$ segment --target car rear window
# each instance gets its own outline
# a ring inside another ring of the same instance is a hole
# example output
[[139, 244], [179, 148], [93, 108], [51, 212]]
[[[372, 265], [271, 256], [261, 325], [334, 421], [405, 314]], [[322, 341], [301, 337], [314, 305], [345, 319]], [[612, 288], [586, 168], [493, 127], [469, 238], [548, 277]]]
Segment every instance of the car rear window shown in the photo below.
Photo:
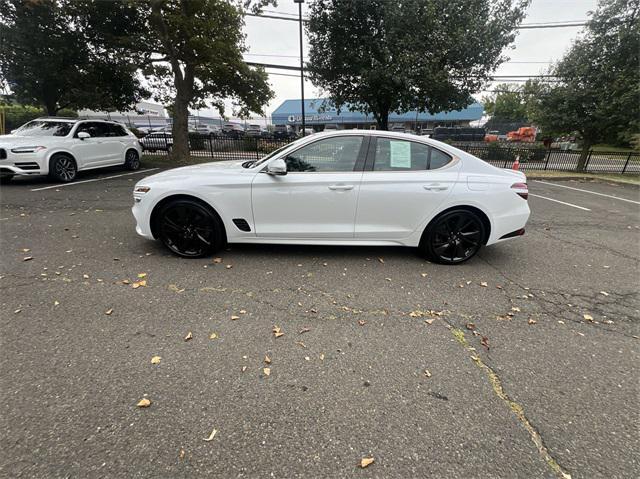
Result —
[[391, 138], [377, 138], [375, 150], [373, 171], [423, 171], [429, 169], [436, 169], [446, 165], [452, 158], [447, 154], [428, 145], [406, 140]]

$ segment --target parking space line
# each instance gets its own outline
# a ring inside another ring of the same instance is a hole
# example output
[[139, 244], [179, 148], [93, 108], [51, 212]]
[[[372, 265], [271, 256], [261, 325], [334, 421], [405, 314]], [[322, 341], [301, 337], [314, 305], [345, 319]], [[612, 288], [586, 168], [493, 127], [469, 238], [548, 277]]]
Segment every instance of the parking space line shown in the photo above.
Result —
[[565, 205], [579, 209], [586, 211], [591, 211], [591, 210], [585, 207], [580, 206], [573, 204], [565, 202], [551, 198], [546, 197], [530, 193], [529, 192], [529, 196], [531, 196], [547, 200]]
[[547, 185], [565, 188], [578, 191], [592, 194], [619, 200], [636, 204], [640, 204], [640, 201], [637, 201], [606, 194], [601, 193], [583, 189], [553, 183], [539, 180], [532, 180], [535, 182]]
[[80, 181], [73, 182], [64, 184], [56, 185], [33, 189], [30, 190], [33, 192], [40, 191], [50, 189], [55, 189], [63, 187], [72, 186], [84, 183], [93, 182], [110, 179], [132, 175], [158, 170], [160, 168], [151, 168], [133, 172], [110, 176]]

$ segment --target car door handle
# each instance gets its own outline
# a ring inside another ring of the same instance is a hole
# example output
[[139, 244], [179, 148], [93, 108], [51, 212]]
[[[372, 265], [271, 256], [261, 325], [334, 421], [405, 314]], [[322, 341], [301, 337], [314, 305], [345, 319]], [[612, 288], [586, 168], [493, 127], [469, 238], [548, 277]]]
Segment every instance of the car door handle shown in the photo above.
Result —
[[426, 184], [428, 185], [423, 185], [424, 190], [435, 191], [443, 191], [449, 188], [447, 187], [449, 186], [438, 184]]
[[327, 187], [331, 190], [338, 191], [345, 191], [352, 190], [354, 187], [354, 185], [331, 185]]

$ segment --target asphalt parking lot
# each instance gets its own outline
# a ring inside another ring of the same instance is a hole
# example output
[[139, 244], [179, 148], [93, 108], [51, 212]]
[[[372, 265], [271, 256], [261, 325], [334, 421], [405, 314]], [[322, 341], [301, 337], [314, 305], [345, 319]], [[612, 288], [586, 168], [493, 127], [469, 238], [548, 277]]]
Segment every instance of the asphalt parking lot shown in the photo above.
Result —
[[[464, 266], [450, 267], [428, 263], [406, 248], [234, 246], [218, 255], [222, 259], [182, 260], [136, 235], [130, 210], [132, 185], [146, 174], [113, 170], [82, 176], [77, 183], [61, 186], [39, 179], [21, 179], [1, 188], [0, 230], [3, 250], [0, 277], [1, 442], [0, 477], [50, 478], [55, 477], [387, 477], [616, 478], [640, 476], [639, 329], [640, 190], [635, 186], [602, 182], [530, 181], [532, 216], [524, 238], [487, 248]], [[362, 469], [360, 460], [373, 457], [375, 462]], [[146, 397], [150, 407], [135, 406]]]

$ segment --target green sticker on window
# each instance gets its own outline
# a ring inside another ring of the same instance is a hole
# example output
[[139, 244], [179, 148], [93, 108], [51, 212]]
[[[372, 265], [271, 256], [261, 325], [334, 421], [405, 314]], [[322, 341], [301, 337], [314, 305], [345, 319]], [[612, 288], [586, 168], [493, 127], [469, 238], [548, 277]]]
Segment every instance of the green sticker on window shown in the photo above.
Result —
[[411, 169], [411, 154], [410, 143], [405, 141], [390, 141], [390, 166], [393, 168], [404, 168]]

